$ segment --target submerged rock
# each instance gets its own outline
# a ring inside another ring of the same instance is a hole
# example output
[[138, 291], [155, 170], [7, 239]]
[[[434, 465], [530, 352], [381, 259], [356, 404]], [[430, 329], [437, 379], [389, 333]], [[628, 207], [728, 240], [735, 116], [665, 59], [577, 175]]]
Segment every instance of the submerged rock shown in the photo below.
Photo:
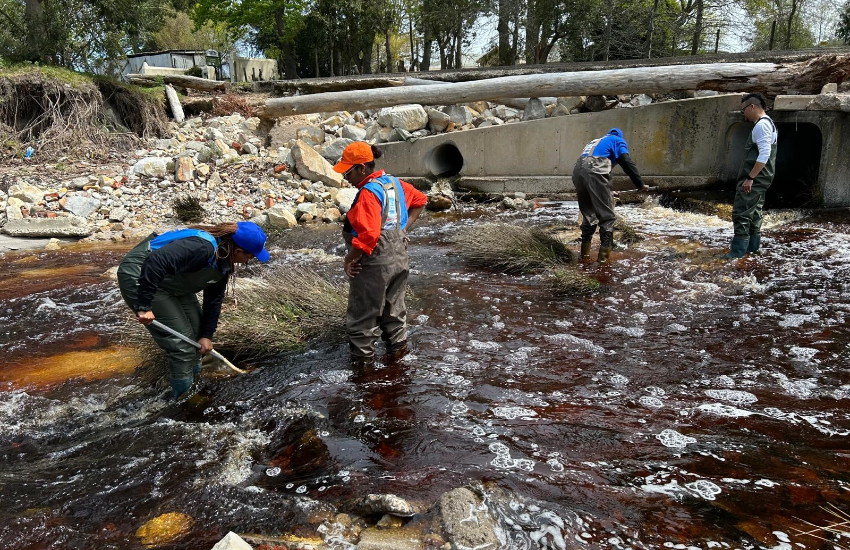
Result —
[[188, 532], [194, 523], [193, 517], [180, 513], [173, 512], [160, 515], [141, 526], [136, 532], [136, 536], [140, 538], [141, 543], [147, 546], [157, 546], [171, 542]]
[[354, 509], [362, 515], [379, 514], [390, 514], [402, 517], [410, 517], [414, 515], [415, 511], [412, 506], [405, 500], [393, 494], [369, 494], [354, 502]]
[[439, 504], [443, 527], [450, 543], [457, 547], [475, 548], [481, 550], [494, 550], [499, 547], [498, 540], [495, 531], [496, 524], [483, 503], [473, 492], [465, 488], [457, 488], [442, 495]]

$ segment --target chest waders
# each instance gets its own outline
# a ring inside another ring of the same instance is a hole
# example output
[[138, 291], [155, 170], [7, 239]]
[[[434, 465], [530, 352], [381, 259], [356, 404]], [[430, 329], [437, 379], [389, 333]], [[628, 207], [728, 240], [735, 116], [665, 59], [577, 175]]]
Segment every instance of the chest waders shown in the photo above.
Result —
[[[193, 340], [197, 340], [201, 329], [202, 311], [196, 295], [210, 285], [223, 279], [227, 274], [214, 267], [214, 256], [209, 266], [195, 272], [183, 273], [165, 277], [158, 288], [151, 305], [151, 310], [157, 320], [170, 327]], [[146, 327], [157, 344], [165, 353], [168, 362], [172, 396], [177, 398], [191, 387], [195, 373], [200, 373], [201, 363], [196, 349], [178, 338], [151, 326]], [[127, 304], [132, 308], [137, 303], [138, 293], [138, 281], [141, 274], [142, 266], [151, 253], [151, 243], [158, 235], [152, 234], [128, 253], [119, 265], [118, 280], [121, 294]]]
[[601, 138], [590, 143], [585, 149], [589, 155], [580, 157], [576, 162], [572, 175], [572, 179], [576, 192], [580, 211], [582, 215], [581, 234], [581, 257], [585, 258], [590, 256], [591, 241], [598, 224], [600, 232], [600, 247], [597, 261], [603, 262], [608, 260], [613, 244], [613, 230], [616, 219], [611, 188], [611, 178], [612, 162], [606, 157], [594, 157], [593, 152]]
[[[395, 353], [404, 349], [407, 340], [405, 293], [409, 272], [408, 255], [404, 229], [406, 225], [406, 202], [398, 180], [389, 176], [383, 176], [360, 189], [370, 188], [382, 202], [381, 232], [377, 245], [370, 255], [363, 255], [360, 260], [362, 270], [353, 278], [349, 278], [350, 288], [346, 319], [346, 325], [352, 359], [369, 359], [374, 357], [374, 342], [380, 336], [385, 343], [388, 353]], [[352, 239], [357, 235], [344, 230], [343, 235], [348, 251], [352, 249]], [[380, 184], [380, 192], [376, 187]]]
[[[774, 179], [777, 148], [777, 143], [772, 143], [769, 157], [765, 165], [754, 180], [750, 193], [743, 193], [742, 188], [743, 182], [747, 179], [757, 160], [759, 153], [758, 147], [753, 140], [751, 131], [745, 146], [745, 157], [738, 177], [732, 215], [734, 234], [731, 251], [727, 256], [731, 258], [743, 257], [747, 252], [754, 253], [759, 251], [761, 236], [760, 231], [763, 219], [763, 209], [766, 192]], [[762, 117], [771, 123], [772, 129], [776, 132], [775, 123], [768, 117]]]

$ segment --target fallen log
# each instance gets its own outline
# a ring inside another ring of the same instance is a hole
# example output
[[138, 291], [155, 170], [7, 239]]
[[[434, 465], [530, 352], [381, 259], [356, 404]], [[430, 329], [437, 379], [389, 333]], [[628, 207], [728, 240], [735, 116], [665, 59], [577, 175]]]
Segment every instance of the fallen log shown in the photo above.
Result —
[[376, 89], [366, 94], [358, 91], [333, 92], [301, 96], [269, 99], [259, 111], [260, 118], [274, 118], [291, 115], [342, 110], [360, 110], [412, 103], [444, 105], [505, 98], [552, 96], [613, 95], [628, 93], [665, 93], [681, 90], [700, 89], [727, 92], [743, 92], [758, 91], [770, 96], [787, 93], [817, 93], [825, 82], [842, 82], [850, 77], [850, 54], [822, 56], [809, 61], [785, 64], [765, 63], [724, 63], [684, 66], [665, 66], [594, 71], [592, 79], [582, 72], [525, 75], [496, 78], [483, 81]]
[[131, 74], [127, 76], [128, 83], [145, 86], [156, 86], [162, 83], [171, 84], [181, 87], [205, 91], [225, 91], [229, 90], [229, 82], [212, 80], [182, 75], [153, 75]]
[[177, 123], [181, 123], [186, 119], [177, 93], [172, 86], [169, 84], [165, 86], [165, 93], [174, 119]]
[[361, 90], [366, 90], [378, 88], [395, 87], [405, 85], [405, 78], [381, 76], [363, 76], [357, 77], [322, 78], [266, 81], [258, 81], [253, 83], [252, 88], [254, 92], [263, 93], [272, 93], [277, 95], [292, 94], [313, 94], [338, 91]]

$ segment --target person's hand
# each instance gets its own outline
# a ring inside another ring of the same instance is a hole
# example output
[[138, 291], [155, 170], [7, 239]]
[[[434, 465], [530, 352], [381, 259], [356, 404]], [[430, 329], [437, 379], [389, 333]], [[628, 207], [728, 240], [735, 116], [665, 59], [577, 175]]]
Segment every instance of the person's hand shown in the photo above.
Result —
[[354, 278], [362, 270], [362, 266], [360, 265], [359, 258], [355, 259], [350, 259], [346, 256], [344, 268], [346, 275], [350, 278]]
[[152, 311], [137, 311], [136, 314], [137, 320], [141, 323], [146, 326], [150, 325], [153, 320], [155, 320], [155, 317]]
[[743, 192], [748, 194], [750, 193], [752, 188], [753, 182], [752, 178], [747, 178], [742, 185], [742, 190]]
[[213, 345], [210, 339], [206, 338], [200, 338], [198, 341], [201, 347], [197, 351], [202, 355], [206, 355], [213, 349]]

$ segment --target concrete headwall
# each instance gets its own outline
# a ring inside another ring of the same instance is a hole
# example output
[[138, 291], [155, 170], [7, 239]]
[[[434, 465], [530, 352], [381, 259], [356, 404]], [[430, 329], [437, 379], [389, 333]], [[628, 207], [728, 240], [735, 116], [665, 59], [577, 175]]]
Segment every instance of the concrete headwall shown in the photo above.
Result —
[[264, 80], [273, 80], [279, 77], [277, 60], [271, 59], [245, 58], [237, 57], [233, 59], [231, 66], [231, 81], [236, 82], [248, 82]]

